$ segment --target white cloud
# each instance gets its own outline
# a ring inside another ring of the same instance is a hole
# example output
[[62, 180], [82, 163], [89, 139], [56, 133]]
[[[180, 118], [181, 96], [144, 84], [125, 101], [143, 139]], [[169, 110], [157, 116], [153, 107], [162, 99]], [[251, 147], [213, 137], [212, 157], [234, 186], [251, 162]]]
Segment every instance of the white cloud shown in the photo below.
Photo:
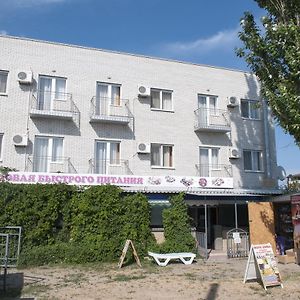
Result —
[[8, 33], [8, 32], [4, 30], [0, 30], [0, 35], [7, 35]]
[[221, 31], [209, 37], [205, 38], [200, 38], [194, 41], [182, 42], [176, 42], [163, 45], [161, 49], [163, 52], [173, 56], [177, 56], [181, 55], [186, 57], [187, 56], [197, 56], [209, 53], [218, 50], [223, 51], [227, 49], [231, 51], [233, 50], [233, 48], [239, 44], [238, 33], [240, 29], [239, 26], [233, 29]]

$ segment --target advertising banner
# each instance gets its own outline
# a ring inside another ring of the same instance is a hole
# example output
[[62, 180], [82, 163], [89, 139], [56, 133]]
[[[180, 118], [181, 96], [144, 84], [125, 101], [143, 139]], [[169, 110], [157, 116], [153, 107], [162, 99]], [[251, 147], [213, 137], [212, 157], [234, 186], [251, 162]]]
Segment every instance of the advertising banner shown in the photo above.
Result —
[[147, 176], [125, 175], [114, 175], [92, 174], [78, 174], [56, 173], [23, 172], [10, 172], [5, 179], [9, 182], [19, 184], [23, 183], [30, 184], [34, 184], [38, 183], [43, 184], [50, 184], [61, 183], [73, 185], [108, 185], [106, 184], [121, 186], [132, 186], [155, 187], [170, 187], [183, 188], [185, 189], [190, 187], [195, 188], [233, 188], [233, 178], [209, 177], [174, 176]]
[[251, 247], [246, 269], [244, 280], [244, 284], [248, 280], [256, 279], [260, 278], [266, 291], [266, 289], [271, 286], [279, 286], [283, 287], [280, 274], [277, 265], [272, 247], [270, 243], [265, 244], [251, 245]]

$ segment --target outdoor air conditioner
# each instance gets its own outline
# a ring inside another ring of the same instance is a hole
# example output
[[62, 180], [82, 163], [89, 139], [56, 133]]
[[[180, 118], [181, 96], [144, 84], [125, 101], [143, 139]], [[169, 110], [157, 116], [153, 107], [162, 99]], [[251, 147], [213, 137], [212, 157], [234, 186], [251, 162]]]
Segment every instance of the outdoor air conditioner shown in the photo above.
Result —
[[229, 151], [229, 158], [231, 159], [235, 159], [240, 158], [240, 154], [239, 150], [235, 148], [231, 148]]
[[230, 107], [234, 107], [238, 106], [238, 101], [237, 97], [232, 96], [230, 97], [229, 97], [227, 106]]
[[49, 168], [50, 173], [63, 173], [64, 171], [64, 166], [62, 162], [51, 162]]
[[143, 85], [139, 85], [138, 88], [138, 95], [141, 97], [149, 97], [151, 95], [151, 91], [150, 88]]
[[23, 134], [25, 135], [16, 135], [13, 137], [13, 141], [15, 146], [23, 146], [23, 147], [28, 145], [28, 138], [27, 134]]
[[33, 73], [30, 71], [19, 71], [17, 74], [17, 80], [18, 80], [20, 84], [31, 84], [33, 79]]
[[150, 153], [150, 144], [146, 143], [139, 143], [138, 146], [137, 152], [140, 153], [145, 154]]

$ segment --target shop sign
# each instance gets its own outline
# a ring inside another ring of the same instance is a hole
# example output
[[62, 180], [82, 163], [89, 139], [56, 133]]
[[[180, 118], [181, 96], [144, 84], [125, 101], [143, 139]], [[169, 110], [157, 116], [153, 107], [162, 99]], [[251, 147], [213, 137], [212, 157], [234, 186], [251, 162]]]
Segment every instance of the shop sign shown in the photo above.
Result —
[[6, 181], [13, 183], [33, 184], [37, 183], [44, 184], [50, 184], [61, 183], [73, 185], [107, 185], [128, 186], [161, 187], [190, 188], [233, 188], [233, 178], [215, 177], [201, 177], [179, 176], [145, 176], [123, 175], [81, 174], [53, 173], [27, 172], [10, 172], [5, 178]]

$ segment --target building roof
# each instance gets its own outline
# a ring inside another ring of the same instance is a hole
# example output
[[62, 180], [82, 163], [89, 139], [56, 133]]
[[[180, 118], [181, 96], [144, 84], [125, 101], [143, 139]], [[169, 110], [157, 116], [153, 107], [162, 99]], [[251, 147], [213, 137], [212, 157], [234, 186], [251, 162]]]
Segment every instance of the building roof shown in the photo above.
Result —
[[131, 192], [154, 193], [176, 193], [183, 192], [190, 195], [201, 196], [274, 196], [281, 195], [284, 191], [277, 189], [211, 189], [193, 188], [181, 189], [183, 188], [157, 187], [123, 187], [122, 189], [127, 192]]
[[130, 56], [145, 58], [153, 60], [156, 60], [176, 63], [204, 67], [216, 69], [220, 69], [229, 71], [245, 73], [246, 74], [250, 74], [254, 76], [255, 76], [252, 72], [229, 68], [209, 65], [202, 64], [184, 61], [177, 60], [173, 59], [156, 57], [152, 56], [132, 53], [122, 52], [123, 51], [110, 50], [98, 48], [83, 46], [65, 43], [61, 43], [57, 42], [41, 40], [30, 38], [21, 37], [6, 35], [0, 35], [1, 38], [6, 38], [11, 39], [28, 41], [40, 43], [49, 44], [74, 48], [78, 48], [83, 49], [109, 53]]

